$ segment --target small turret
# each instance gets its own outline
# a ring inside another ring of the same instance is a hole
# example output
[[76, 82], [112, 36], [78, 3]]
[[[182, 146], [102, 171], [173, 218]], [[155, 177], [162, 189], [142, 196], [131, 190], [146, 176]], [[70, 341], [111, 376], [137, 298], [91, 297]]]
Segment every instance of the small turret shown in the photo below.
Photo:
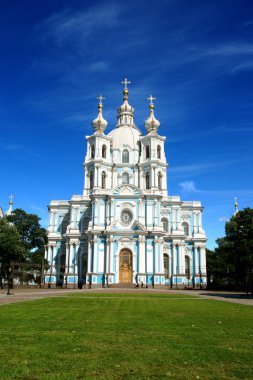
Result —
[[154, 105], [153, 100], [157, 100], [151, 94], [150, 97], [146, 99], [151, 101], [149, 106], [150, 110], [150, 114], [149, 118], [145, 121], [145, 127], [148, 132], [148, 133], [152, 133], [152, 134], [156, 133], [160, 125], [160, 122], [155, 118], [154, 113]]
[[9, 207], [5, 214], [7, 216], [11, 215], [13, 212], [13, 210], [12, 209], [14, 196], [12, 194], [9, 196], [10, 199], [9, 203]]
[[102, 111], [103, 106], [102, 102], [105, 98], [101, 97], [103, 96], [101, 94], [97, 99], [99, 100], [98, 109], [98, 114], [97, 118], [94, 119], [91, 124], [92, 124], [92, 126], [95, 131], [95, 133], [97, 132], [102, 134], [106, 128], [108, 124], [108, 122], [103, 118]]
[[123, 100], [124, 100], [123, 104], [119, 107], [118, 108], [118, 117], [117, 115], [118, 122], [117, 127], [124, 125], [130, 126], [135, 128], [134, 119], [134, 109], [128, 102], [128, 90], [127, 85], [131, 83], [131, 82], [126, 79], [121, 83], [124, 84], [123, 95]]
[[234, 216], [239, 212], [238, 209], [238, 199], [239, 198], [235, 197], [234, 204], [235, 209]]

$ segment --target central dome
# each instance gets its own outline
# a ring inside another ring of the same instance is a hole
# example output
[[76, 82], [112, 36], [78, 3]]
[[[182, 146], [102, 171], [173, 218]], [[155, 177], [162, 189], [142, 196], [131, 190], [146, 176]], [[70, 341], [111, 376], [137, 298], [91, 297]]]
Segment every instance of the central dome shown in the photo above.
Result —
[[128, 125], [121, 125], [121, 126], [111, 131], [108, 135], [108, 136], [112, 137], [113, 141], [112, 140], [113, 149], [117, 148], [121, 148], [124, 145], [128, 145], [132, 149], [137, 149], [138, 147], [138, 143], [141, 133], [140, 131], [133, 127]]

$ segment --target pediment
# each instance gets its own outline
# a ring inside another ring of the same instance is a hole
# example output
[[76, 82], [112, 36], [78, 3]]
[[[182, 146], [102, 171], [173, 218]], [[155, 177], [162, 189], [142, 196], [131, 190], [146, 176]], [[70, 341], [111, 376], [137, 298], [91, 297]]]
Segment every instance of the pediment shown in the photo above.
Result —
[[136, 186], [128, 184], [124, 184], [126, 185], [121, 185], [117, 187], [113, 190], [113, 194], [116, 195], [142, 195], [142, 193]]

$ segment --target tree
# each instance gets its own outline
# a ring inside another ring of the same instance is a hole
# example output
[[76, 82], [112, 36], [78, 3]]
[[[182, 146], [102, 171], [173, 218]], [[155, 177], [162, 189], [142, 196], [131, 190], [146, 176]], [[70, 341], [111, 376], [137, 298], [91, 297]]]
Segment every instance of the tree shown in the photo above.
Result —
[[18, 232], [17, 228], [9, 223], [5, 217], [0, 220], [0, 259], [1, 265], [0, 278], [0, 282], [2, 286], [2, 278], [5, 278], [9, 276], [9, 269], [11, 261], [16, 260], [24, 260], [27, 254], [27, 251], [22, 241]]
[[[216, 274], [216, 278], [218, 278], [222, 286], [225, 284], [230, 287], [234, 287], [241, 290], [244, 286], [246, 277], [253, 271], [253, 209], [249, 208], [246, 208], [235, 215], [231, 217], [230, 221], [226, 223], [225, 230], [225, 237], [221, 238], [217, 240], [218, 247], [215, 251], [217, 263]], [[223, 276], [223, 285], [221, 280], [221, 274]]]
[[15, 209], [11, 215], [7, 217], [8, 221], [12, 223], [16, 227], [22, 241], [27, 252], [27, 260], [38, 263], [43, 263], [44, 257], [44, 248], [47, 243], [47, 234], [46, 229], [42, 228], [39, 223], [40, 219], [37, 215], [33, 214], [27, 214], [24, 210], [20, 209]]

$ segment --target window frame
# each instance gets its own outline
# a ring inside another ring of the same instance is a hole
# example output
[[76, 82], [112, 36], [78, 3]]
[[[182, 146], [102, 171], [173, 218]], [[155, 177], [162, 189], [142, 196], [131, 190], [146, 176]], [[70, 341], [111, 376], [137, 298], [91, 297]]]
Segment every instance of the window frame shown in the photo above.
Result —
[[129, 150], [127, 149], [123, 149], [122, 154], [122, 163], [129, 163]]

